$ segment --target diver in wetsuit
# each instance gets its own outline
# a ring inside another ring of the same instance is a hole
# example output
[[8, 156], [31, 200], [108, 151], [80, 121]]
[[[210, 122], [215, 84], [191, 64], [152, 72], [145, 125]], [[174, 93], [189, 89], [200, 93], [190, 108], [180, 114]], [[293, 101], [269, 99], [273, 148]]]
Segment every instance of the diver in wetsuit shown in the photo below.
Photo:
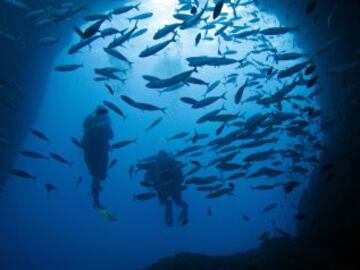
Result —
[[82, 143], [84, 154], [84, 158], [88, 168], [92, 176], [92, 190], [93, 206], [98, 210], [104, 209], [100, 202], [101, 182], [105, 180], [107, 176], [108, 160], [109, 160], [108, 153], [110, 149], [109, 140], [113, 139], [113, 132], [111, 126], [111, 122], [106, 108], [102, 106], [98, 106], [95, 111], [85, 119], [83, 126], [84, 131]]
[[173, 225], [173, 212], [172, 203], [174, 202], [177, 206], [181, 208], [181, 212], [179, 216], [178, 220], [182, 225], [186, 225], [188, 222], [188, 205], [182, 198], [183, 183], [184, 179], [182, 168], [182, 164], [176, 160], [164, 151], [160, 151], [156, 157], [151, 161], [150, 166], [147, 167], [145, 174], [145, 181], [153, 184], [153, 186], [157, 191], [160, 203], [162, 205], [165, 207], [165, 221], [166, 225], [171, 226]]

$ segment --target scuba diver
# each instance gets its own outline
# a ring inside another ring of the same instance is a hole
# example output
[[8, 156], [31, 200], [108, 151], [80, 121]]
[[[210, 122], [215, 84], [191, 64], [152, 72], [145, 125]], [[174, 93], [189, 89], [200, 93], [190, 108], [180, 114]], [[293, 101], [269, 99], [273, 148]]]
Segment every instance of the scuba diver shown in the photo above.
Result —
[[157, 156], [151, 158], [146, 161], [146, 165], [144, 169], [146, 171], [144, 181], [151, 183], [158, 193], [160, 204], [165, 207], [165, 222], [167, 226], [173, 226], [173, 210], [172, 203], [174, 202], [181, 210], [178, 220], [178, 222], [184, 226], [188, 223], [188, 205], [182, 198], [183, 183], [184, 179], [182, 168], [182, 163], [177, 161], [165, 151], [160, 151]]
[[102, 205], [100, 202], [101, 182], [107, 178], [107, 172], [109, 157], [108, 153], [110, 149], [109, 141], [114, 137], [110, 119], [108, 115], [108, 110], [102, 106], [98, 106], [94, 112], [86, 118], [83, 124], [83, 133], [82, 145], [84, 152], [84, 158], [87, 166], [92, 176], [92, 196], [94, 208], [106, 219], [114, 221], [115, 217], [108, 212]]

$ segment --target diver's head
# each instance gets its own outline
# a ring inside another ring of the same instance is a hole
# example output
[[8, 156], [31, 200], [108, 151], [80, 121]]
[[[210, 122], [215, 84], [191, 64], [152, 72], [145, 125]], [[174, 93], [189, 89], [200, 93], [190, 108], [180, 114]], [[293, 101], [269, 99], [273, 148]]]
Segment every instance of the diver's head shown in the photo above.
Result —
[[168, 153], [167, 152], [162, 150], [162, 152], [161, 150], [158, 154], [158, 158], [160, 159], [164, 159], [168, 158]]
[[107, 115], [108, 111], [104, 106], [98, 106], [95, 111], [96, 115], [99, 116], [103, 115]]

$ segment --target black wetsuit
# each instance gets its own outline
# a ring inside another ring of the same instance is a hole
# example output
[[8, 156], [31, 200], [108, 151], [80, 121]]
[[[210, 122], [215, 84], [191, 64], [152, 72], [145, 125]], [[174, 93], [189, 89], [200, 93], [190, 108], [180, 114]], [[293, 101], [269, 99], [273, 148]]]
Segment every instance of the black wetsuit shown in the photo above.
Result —
[[152, 163], [151, 168], [146, 171], [145, 177], [145, 181], [153, 183], [156, 190], [157, 190], [159, 199], [161, 205], [165, 206], [165, 221], [168, 226], [172, 226], [173, 222], [172, 202], [174, 202], [177, 206], [181, 208], [181, 212], [179, 218], [179, 222], [185, 225], [188, 221], [188, 206], [186, 202], [182, 199], [182, 184], [184, 180], [183, 173], [181, 169], [181, 163], [169, 156], [165, 158], [156, 158]]
[[101, 189], [101, 181], [105, 180], [107, 176], [108, 161], [109, 161], [108, 153], [110, 149], [109, 140], [113, 138], [113, 133], [111, 127], [110, 121], [107, 115], [91, 115], [84, 121], [84, 135], [82, 144], [84, 149], [84, 158], [88, 168], [92, 176], [92, 191], [94, 207], [102, 207], [99, 200], [99, 196]]

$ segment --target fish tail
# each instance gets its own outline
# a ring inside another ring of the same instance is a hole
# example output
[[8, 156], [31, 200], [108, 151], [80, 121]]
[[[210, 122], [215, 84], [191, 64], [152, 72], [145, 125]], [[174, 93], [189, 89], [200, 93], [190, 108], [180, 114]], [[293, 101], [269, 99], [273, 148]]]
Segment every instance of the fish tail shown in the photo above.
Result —
[[84, 35], [80, 28], [76, 26], [73, 26], [73, 28], [76, 34], [82, 39], [84, 39]]
[[[138, 21], [136, 21], [134, 28], [134, 30], [138, 28]], [[130, 19], [130, 21], [131, 21], [131, 20]]]
[[227, 92], [225, 92], [219, 97], [222, 99], [227, 100], [226, 95]]
[[160, 108], [160, 111], [165, 114], [167, 114], [167, 111], [166, 113], [167, 109], [168, 108]]
[[173, 36], [171, 40], [171, 42], [176, 42], [176, 38], [178, 35], [177, 31], [175, 31]]
[[137, 10], [139, 10], [139, 7], [142, 3], [141, 2], [139, 3], [133, 7]]
[[108, 15], [106, 21], [107, 19], [110, 23], [112, 20], [112, 15], [114, 15], [110, 12]]

